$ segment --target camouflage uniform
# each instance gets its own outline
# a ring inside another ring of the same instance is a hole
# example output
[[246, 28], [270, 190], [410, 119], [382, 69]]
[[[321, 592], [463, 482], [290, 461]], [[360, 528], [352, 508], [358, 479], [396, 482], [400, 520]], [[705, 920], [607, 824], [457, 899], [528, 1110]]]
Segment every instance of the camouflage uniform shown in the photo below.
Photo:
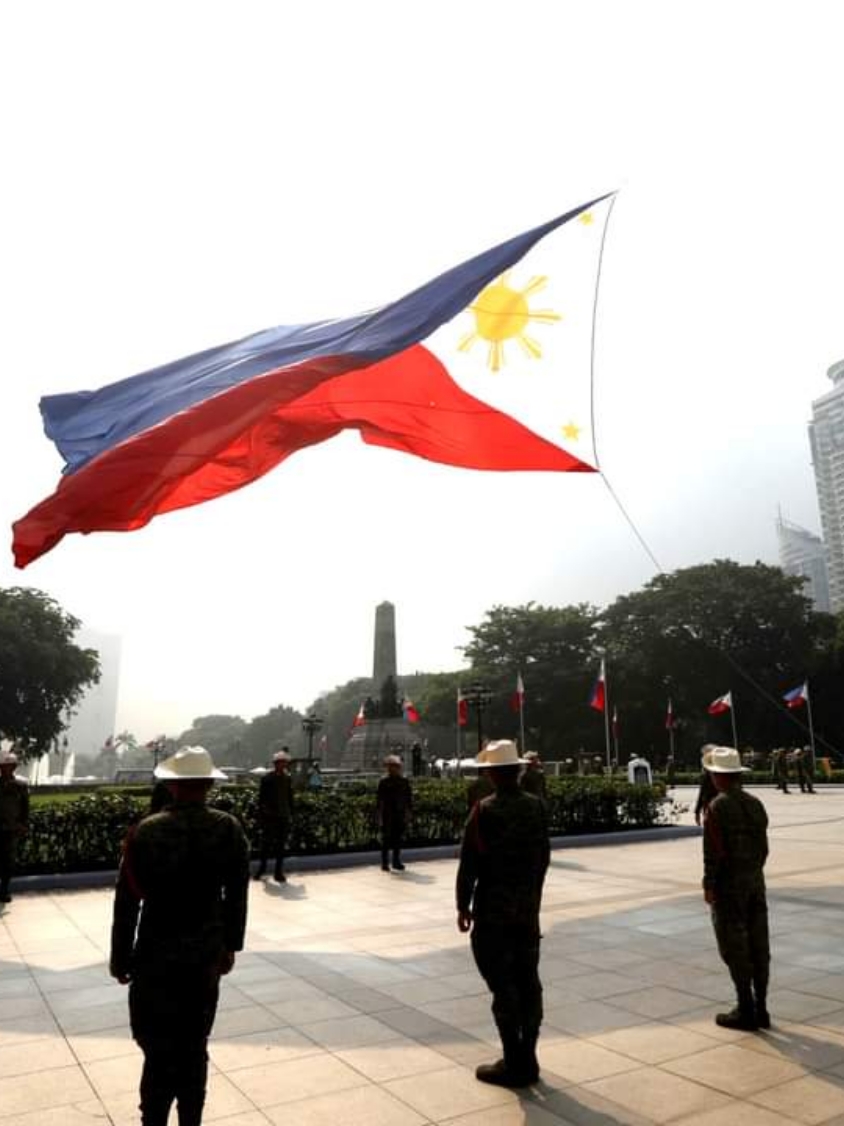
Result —
[[256, 878], [260, 878], [265, 872], [269, 856], [273, 854], [276, 858], [274, 873], [276, 880], [282, 880], [286, 844], [290, 833], [294, 804], [292, 780], [288, 771], [278, 772], [274, 770], [261, 778], [258, 799], [258, 817], [261, 833], [261, 843], [260, 862]]
[[795, 753], [795, 763], [798, 782], [801, 792], [814, 793], [811, 765], [805, 750], [797, 750]]
[[777, 788], [781, 789], [784, 793], [788, 793], [789, 769], [787, 751], [783, 748], [773, 752], [772, 759], [772, 772]]
[[29, 817], [29, 793], [27, 785], [14, 777], [0, 778], [0, 902], [10, 902], [9, 888], [13, 871], [18, 839], [26, 831]]
[[140, 1087], [143, 1126], [165, 1126], [173, 1099], [178, 1100], [179, 1126], [197, 1126], [201, 1121], [207, 1074], [207, 1042], [216, 1014], [221, 962], [226, 954], [243, 948], [247, 904], [248, 844], [240, 824], [228, 814], [207, 808], [203, 803], [177, 803], [160, 813], [147, 817], [130, 831], [119, 873], [114, 906], [110, 966], [113, 976], [130, 978], [129, 1006], [132, 1034], [146, 1056]]
[[497, 791], [474, 806], [465, 827], [456, 884], [457, 912], [472, 914], [471, 944], [477, 967], [493, 995], [492, 1012], [502, 1040], [505, 1064], [510, 1072], [533, 1082], [538, 1073], [535, 1051], [543, 1014], [542, 989], [538, 971], [540, 948], [539, 914], [543, 884], [550, 856], [546, 819], [542, 801], [522, 790], [514, 778], [512, 785], [498, 784]]
[[400, 852], [408, 818], [412, 811], [412, 791], [409, 781], [399, 774], [392, 775], [388, 774], [380, 779], [377, 790], [377, 814], [382, 836], [381, 860], [384, 871], [389, 868], [388, 860], [391, 852], [393, 867], [401, 870], [402, 866]]
[[763, 1028], [769, 1025], [766, 1003], [770, 956], [766, 894], [763, 868], [768, 854], [767, 816], [763, 803], [736, 786], [720, 794], [709, 804], [704, 833], [704, 869], [703, 888], [714, 896], [712, 919], [719, 952], [729, 970], [738, 994], [738, 1009], [752, 1024], [755, 1018]]

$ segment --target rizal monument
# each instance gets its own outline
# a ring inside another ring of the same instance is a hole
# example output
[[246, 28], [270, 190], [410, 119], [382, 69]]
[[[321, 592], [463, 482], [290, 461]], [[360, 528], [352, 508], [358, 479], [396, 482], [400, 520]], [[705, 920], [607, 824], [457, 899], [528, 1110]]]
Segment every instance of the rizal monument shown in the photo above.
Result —
[[417, 742], [418, 736], [414, 726], [405, 719], [397, 679], [395, 608], [393, 604], [385, 601], [376, 606], [373, 663], [373, 691], [362, 703], [362, 723], [354, 727], [343, 749], [339, 765], [346, 769], [369, 770], [379, 767], [387, 754], [396, 753], [407, 759], [407, 754]]

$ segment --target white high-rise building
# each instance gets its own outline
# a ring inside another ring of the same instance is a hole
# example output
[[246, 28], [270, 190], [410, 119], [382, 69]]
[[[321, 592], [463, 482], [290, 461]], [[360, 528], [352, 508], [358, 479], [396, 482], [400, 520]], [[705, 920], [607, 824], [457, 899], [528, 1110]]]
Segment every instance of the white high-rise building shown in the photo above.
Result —
[[836, 614], [844, 609], [844, 360], [830, 367], [827, 374], [834, 388], [812, 404], [813, 410], [809, 433], [824, 542], [826, 547], [831, 611]]
[[28, 776], [32, 783], [68, 781], [73, 777], [76, 755], [82, 755], [92, 759], [102, 748], [106, 741], [114, 736], [116, 723], [121, 645], [120, 637], [99, 632], [83, 626], [74, 637], [74, 644], [85, 649], [95, 649], [99, 655], [101, 674], [99, 683], [88, 688], [73, 710], [68, 727], [58, 739], [52, 752], [30, 762]]
[[100, 682], [89, 688], [77, 704], [66, 733], [68, 752], [72, 755], [95, 756], [102, 748], [106, 740], [114, 736], [117, 712], [121, 647], [121, 640], [119, 636], [102, 633], [82, 626], [73, 641], [81, 647], [98, 651], [101, 673]]
[[829, 613], [831, 608], [825, 543], [821, 538], [808, 530], [786, 520], [780, 515], [777, 520], [777, 532], [781, 567], [785, 574], [804, 578], [804, 592], [811, 600], [816, 611]]

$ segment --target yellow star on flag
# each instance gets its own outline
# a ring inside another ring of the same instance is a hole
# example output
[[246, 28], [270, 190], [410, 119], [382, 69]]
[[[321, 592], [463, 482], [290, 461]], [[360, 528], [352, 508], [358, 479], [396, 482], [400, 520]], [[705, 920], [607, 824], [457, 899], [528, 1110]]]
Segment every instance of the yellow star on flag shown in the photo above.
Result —
[[582, 428], [571, 422], [569, 422], [562, 427], [562, 432], [566, 440], [577, 441], [579, 438]]

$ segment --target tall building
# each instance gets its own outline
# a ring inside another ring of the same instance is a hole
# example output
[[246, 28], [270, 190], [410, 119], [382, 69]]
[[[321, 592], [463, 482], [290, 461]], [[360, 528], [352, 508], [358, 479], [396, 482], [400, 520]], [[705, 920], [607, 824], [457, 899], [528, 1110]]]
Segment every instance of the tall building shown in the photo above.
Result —
[[844, 360], [832, 365], [827, 374], [834, 388], [812, 403], [813, 412], [809, 433], [824, 542], [826, 546], [829, 581], [830, 605], [833, 614], [844, 610]]
[[822, 539], [808, 530], [786, 520], [780, 515], [777, 520], [777, 532], [781, 567], [785, 574], [804, 578], [804, 592], [812, 601], [815, 610], [827, 613], [831, 610], [826, 548]]
[[106, 740], [115, 735], [118, 696], [121, 641], [119, 636], [102, 633], [83, 626], [74, 639], [79, 646], [96, 650], [99, 655], [101, 674], [99, 683], [88, 688], [76, 706], [66, 733], [69, 751], [75, 755], [94, 756], [101, 750]]
[[119, 636], [101, 633], [83, 625], [74, 637], [74, 643], [82, 648], [96, 650], [99, 657], [101, 675], [99, 683], [88, 687], [74, 708], [67, 729], [57, 742], [54, 750], [29, 764], [29, 779], [34, 783], [63, 780], [68, 781], [73, 777], [76, 756], [80, 754], [89, 758], [94, 757], [115, 733], [118, 695], [121, 640]]

